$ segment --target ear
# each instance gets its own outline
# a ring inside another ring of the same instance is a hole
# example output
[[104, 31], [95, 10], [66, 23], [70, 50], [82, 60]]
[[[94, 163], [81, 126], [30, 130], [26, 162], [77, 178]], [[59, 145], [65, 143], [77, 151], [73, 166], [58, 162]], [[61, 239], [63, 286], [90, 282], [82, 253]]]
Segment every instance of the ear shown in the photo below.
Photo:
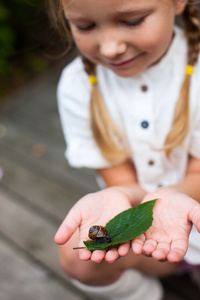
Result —
[[188, 0], [175, 0], [175, 14], [177, 15], [181, 14], [184, 10], [188, 2]]

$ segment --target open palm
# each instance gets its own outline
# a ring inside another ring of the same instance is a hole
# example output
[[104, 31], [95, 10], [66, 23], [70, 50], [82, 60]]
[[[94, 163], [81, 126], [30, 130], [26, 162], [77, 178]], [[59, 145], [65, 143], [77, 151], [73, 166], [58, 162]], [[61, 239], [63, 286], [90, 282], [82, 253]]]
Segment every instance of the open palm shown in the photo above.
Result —
[[173, 192], [166, 189], [164, 189], [153, 193], [147, 194], [143, 202], [150, 200], [149, 197], [154, 197], [159, 198], [156, 203], [153, 212], [154, 220], [150, 229], [132, 242], [132, 249], [135, 254], [145, 254], [153, 257], [158, 260], [167, 260], [171, 262], [176, 262], [181, 261], [186, 253], [188, 246], [188, 240], [192, 225], [193, 222], [199, 232], [200, 230], [200, 204], [191, 198], [183, 194]]
[[[83, 241], [88, 239], [88, 234], [89, 228], [93, 225], [101, 225], [105, 226], [108, 221], [121, 212], [131, 207], [130, 201], [125, 193], [113, 188], [109, 188], [99, 192], [87, 195], [81, 199], [74, 205], [61, 225], [55, 237], [56, 244], [65, 244], [79, 227], [79, 241], [77, 241], [78, 245], [73, 245], [75, 246], [84, 247]], [[113, 261], [117, 259], [119, 255], [116, 249], [107, 252], [95, 250], [97, 251], [92, 252], [86, 249], [80, 251], [80, 259], [85, 260], [91, 259], [96, 262], [99, 262], [105, 259], [109, 261]], [[130, 247], [130, 243], [127, 243], [121, 248], [125, 250], [124, 256], [127, 253]]]

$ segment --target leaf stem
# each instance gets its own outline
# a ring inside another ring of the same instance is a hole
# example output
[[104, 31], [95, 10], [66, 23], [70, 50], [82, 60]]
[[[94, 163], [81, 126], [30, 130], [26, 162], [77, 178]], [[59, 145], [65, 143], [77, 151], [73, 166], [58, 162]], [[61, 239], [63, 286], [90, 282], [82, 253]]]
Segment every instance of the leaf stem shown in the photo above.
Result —
[[86, 249], [88, 248], [86, 247], [74, 247], [73, 250]]

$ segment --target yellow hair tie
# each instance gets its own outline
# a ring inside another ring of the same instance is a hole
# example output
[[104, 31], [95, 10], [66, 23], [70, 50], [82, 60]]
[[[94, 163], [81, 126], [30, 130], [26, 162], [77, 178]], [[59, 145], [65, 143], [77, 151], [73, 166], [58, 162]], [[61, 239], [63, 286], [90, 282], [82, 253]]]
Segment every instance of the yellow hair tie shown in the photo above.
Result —
[[96, 76], [92, 75], [89, 76], [89, 81], [91, 85], [93, 85], [97, 84], [97, 81]]
[[187, 65], [186, 70], [186, 74], [190, 76], [192, 75], [194, 68], [192, 65]]

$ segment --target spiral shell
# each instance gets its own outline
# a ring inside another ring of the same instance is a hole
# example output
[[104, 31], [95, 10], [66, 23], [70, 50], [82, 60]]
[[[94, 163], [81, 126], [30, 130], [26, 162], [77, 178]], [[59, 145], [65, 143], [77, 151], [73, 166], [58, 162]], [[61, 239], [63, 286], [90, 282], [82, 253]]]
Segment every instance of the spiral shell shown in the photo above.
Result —
[[90, 239], [94, 239], [98, 238], [107, 237], [107, 232], [106, 228], [100, 225], [93, 225], [95, 226], [90, 227], [88, 236], [89, 236]]

